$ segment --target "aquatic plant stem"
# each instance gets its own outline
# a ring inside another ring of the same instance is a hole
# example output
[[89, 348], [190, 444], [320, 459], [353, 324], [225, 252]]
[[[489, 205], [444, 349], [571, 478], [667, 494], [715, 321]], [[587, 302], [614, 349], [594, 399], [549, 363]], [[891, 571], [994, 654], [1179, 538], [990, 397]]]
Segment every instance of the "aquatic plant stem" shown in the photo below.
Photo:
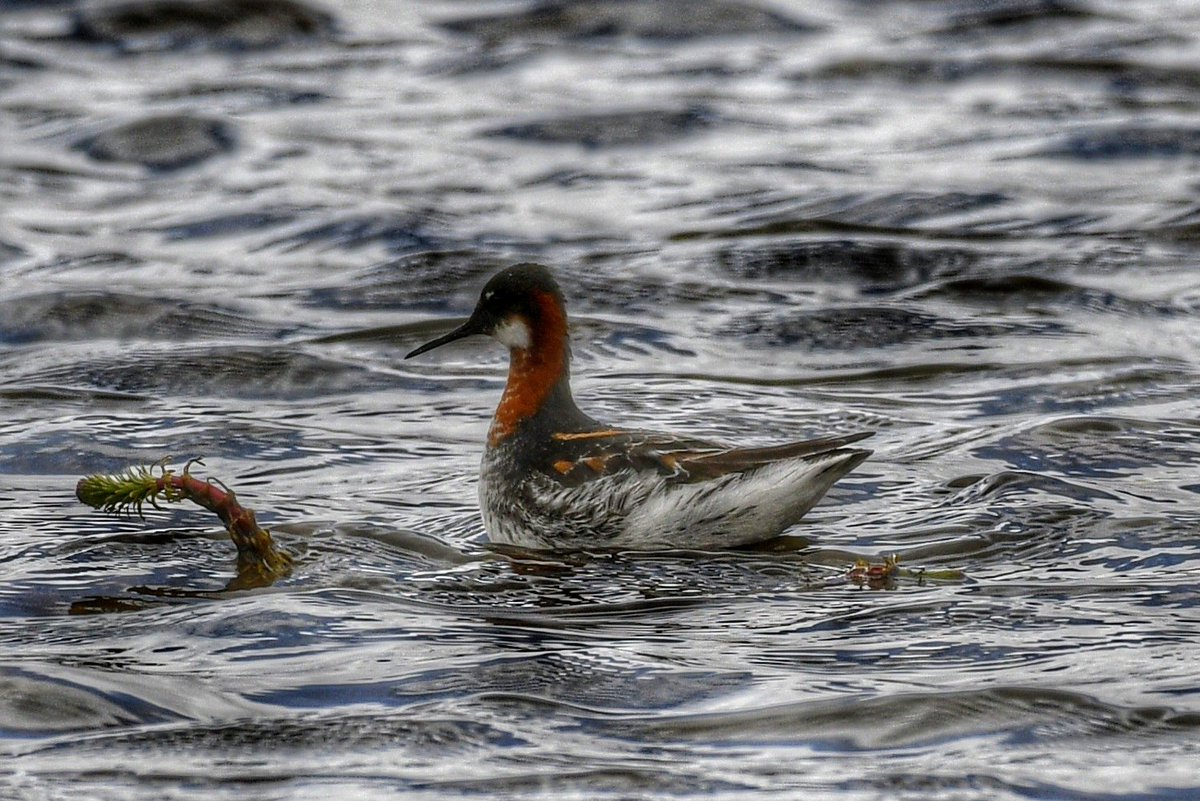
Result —
[[231, 587], [265, 586], [291, 572], [292, 558], [277, 548], [269, 532], [258, 525], [254, 511], [239, 504], [234, 491], [214, 479], [201, 480], [190, 474], [190, 466], [196, 462], [189, 462], [178, 475], [161, 464], [151, 467], [135, 466], [113, 475], [98, 474], [85, 477], [78, 482], [76, 489], [77, 499], [91, 507], [112, 513], [142, 513], [143, 505], [148, 502], [159, 509], [157, 501], [176, 502], [186, 499], [218, 515], [238, 550], [237, 578]]

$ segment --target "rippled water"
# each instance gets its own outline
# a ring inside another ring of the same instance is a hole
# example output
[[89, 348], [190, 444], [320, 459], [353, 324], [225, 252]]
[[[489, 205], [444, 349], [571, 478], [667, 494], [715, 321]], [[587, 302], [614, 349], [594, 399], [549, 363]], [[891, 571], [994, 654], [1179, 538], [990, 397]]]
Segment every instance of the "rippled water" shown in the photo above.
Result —
[[[330, 4], [325, 14], [276, 0], [190, 6], [141, 0], [123, 7], [23, 2], [0, 4], [0, 797], [198, 799], [406, 797], [992, 799], [1188, 799], [1200, 796], [1200, 547], [1200, 37], [1200, 13], [1192, 2], [1072, 0], [930, 0], [742, 5], [735, 2]], [[468, 312], [486, 275], [519, 258], [553, 264], [571, 301], [578, 398], [598, 418], [749, 443], [876, 429], [874, 457], [836, 487], [781, 549], [754, 552], [613, 554], [514, 562], [486, 548], [474, 495], [478, 457], [506, 356], [485, 342], [465, 343], [408, 363], [401, 355]], [[101, 516], [74, 501], [77, 477], [164, 458], [205, 457], [207, 474], [229, 481], [298, 561], [294, 575], [271, 588], [227, 593], [234, 548], [207, 513], [176, 508], [131, 520]], [[962, 581], [901, 580], [890, 590], [859, 589], [845, 578], [853, 557], [896, 554], [912, 569], [963, 570]]]

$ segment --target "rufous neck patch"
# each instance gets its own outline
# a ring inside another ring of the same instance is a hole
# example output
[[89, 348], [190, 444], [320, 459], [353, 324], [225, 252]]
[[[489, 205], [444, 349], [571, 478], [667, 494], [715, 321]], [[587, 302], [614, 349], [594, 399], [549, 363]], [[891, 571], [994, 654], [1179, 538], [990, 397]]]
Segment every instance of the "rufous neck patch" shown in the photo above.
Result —
[[510, 347], [510, 367], [506, 386], [495, 413], [489, 433], [489, 445], [495, 446], [514, 433], [519, 425], [539, 411], [558, 382], [566, 379], [567, 361], [567, 325], [565, 313], [557, 299], [549, 292], [535, 291], [533, 297], [537, 310], [537, 319], [526, 322], [532, 334], [529, 348]]

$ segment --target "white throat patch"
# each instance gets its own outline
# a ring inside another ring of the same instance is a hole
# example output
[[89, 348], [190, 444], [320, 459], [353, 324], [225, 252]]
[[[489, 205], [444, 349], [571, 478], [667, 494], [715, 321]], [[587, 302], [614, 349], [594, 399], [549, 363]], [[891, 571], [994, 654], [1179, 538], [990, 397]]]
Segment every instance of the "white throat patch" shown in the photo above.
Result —
[[491, 337], [510, 348], [528, 349], [531, 345], [531, 332], [525, 320], [519, 315], [514, 314], [509, 316], [494, 329]]

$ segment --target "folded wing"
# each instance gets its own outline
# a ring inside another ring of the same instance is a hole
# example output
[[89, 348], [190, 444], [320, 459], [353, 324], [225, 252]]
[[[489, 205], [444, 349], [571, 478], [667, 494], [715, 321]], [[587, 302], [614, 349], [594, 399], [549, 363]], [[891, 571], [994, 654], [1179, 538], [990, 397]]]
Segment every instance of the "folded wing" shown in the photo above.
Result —
[[609, 429], [601, 431], [554, 434], [558, 444], [556, 456], [546, 472], [567, 486], [575, 486], [625, 470], [653, 471], [678, 483], [692, 483], [706, 481], [730, 474], [753, 470], [769, 463], [804, 457], [826, 455], [873, 435], [868, 432], [760, 447], [734, 448], [699, 439]]

